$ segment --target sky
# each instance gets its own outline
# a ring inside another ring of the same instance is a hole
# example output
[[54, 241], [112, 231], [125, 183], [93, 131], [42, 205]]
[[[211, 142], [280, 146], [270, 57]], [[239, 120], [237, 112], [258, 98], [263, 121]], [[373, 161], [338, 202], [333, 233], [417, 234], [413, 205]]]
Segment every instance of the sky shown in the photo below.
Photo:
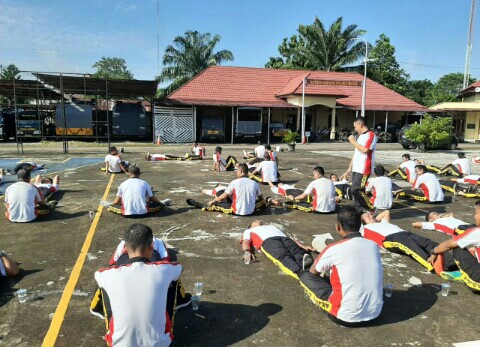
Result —
[[[0, 64], [4, 66], [13, 63], [23, 71], [87, 73], [96, 72], [92, 65], [103, 56], [124, 58], [135, 79], [149, 80], [158, 75], [164, 50], [175, 38], [189, 30], [219, 34], [222, 38], [216, 50], [227, 49], [233, 53], [234, 61], [224, 64], [234, 66], [263, 67], [271, 56], [279, 56], [278, 47], [284, 38], [296, 34], [299, 24], [310, 25], [317, 16], [327, 27], [339, 17], [343, 17], [344, 26], [355, 24], [366, 32], [365, 39], [372, 45], [382, 32], [387, 35], [396, 49], [397, 60], [412, 79], [429, 79], [435, 82], [442, 75], [453, 72], [463, 72], [465, 60], [471, 0], [370, 0], [366, 1], [350, 0], [288, 0], [89, 0], [75, 1], [53, 0], [0, 0]], [[474, 28], [471, 73], [473, 77], [480, 78], [480, 22]], [[157, 34], [160, 42], [160, 63], [157, 57]]]

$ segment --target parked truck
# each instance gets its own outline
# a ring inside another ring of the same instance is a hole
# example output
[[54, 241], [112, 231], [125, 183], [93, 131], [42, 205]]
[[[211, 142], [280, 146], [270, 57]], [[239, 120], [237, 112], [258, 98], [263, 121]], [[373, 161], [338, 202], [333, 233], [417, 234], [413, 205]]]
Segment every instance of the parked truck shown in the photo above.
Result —
[[242, 107], [237, 109], [236, 116], [235, 139], [238, 141], [261, 141], [262, 135], [262, 108], [246, 107]]

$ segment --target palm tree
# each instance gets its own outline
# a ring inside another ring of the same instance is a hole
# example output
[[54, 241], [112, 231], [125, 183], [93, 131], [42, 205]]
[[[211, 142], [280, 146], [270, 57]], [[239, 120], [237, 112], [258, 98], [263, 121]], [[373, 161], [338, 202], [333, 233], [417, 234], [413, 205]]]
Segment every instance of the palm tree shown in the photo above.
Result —
[[161, 82], [172, 81], [170, 85], [164, 89], [160, 89], [160, 96], [166, 96], [208, 67], [214, 65], [218, 65], [226, 61], [230, 61], [234, 59], [232, 52], [228, 50], [214, 51], [215, 46], [221, 39], [220, 35], [213, 36], [209, 33], [202, 34], [197, 31], [187, 31], [184, 35], [175, 37], [172, 45], [167, 46], [163, 58], [163, 64], [165, 65], [157, 79]]
[[364, 54], [364, 43], [354, 39], [365, 34], [365, 31], [357, 28], [357, 25], [349, 25], [342, 31], [343, 20], [340, 16], [326, 31], [324, 25], [317, 17], [312, 25], [300, 25], [298, 29], [298, 35], [293, 35], [289, 40], [285, 38], [279, 48], [279, 52], [283, 57], [271, 58], [265, 67], [331, 71], [341, 71], [345, 67], [358, 61], [360, 57]]

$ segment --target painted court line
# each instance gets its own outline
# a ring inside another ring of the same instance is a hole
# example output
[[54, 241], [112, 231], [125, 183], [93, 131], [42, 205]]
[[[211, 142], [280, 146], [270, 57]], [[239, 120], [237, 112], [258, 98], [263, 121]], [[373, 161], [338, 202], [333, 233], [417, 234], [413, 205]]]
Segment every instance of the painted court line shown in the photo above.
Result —
[[68, 158], [61, 162], [63, 162], [64, 163], [70, 160], [71, 158], [72, 160], [71, 156], [70, 158]]
[[[94, 235], [96, 231], [100, 216], [103, 210], [103, 205], [99, 205], [99, 208], [91, 225], [81, 250], [64, 290], [51, 322], [49, 329], [43, 341], [42, 346], [49, 347], [54, 345], [56, 341], [70, 301], [82, 269]], [[115, 174], [112, 174], [102, 199], [106, 200], [115, 177]]]

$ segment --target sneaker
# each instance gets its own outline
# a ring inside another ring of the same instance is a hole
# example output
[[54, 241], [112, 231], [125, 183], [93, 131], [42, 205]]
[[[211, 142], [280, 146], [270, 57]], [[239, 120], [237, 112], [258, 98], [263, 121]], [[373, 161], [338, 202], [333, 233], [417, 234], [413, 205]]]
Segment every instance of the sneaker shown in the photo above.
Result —
[[175, 310], [177, 310], [188, 306], [191, 302], [192, 295], [189, 293], [185, 293], [185, 295], [186, 296], [182, 297], [179, 295], [177, 295], [177, 300]]
[[145, 157], [145, 158], [147, 161], [151, 159], [151, 155], [148, 151]]
[[164, 204], [165, 206], [169, 206], [174, 202], [171, 199], [167, 198], [160, 201], [160, 202]]
[[129, 164], [129, 167], [136, 167], [136, 163], [134, 162], [133, 162]]
[[51, 209], [55, 208], [58, 204], [58, 201], [54, 200], [50, 200], [52, 201], [47, 202], [47, 204]]
[[192, 199], [186, 199], [186, 202], [187, 204], [196, 208], [200, 208], [201, 209], [205, 207], [205, 205]]
[[303, 257], [302, 263], [302, 267], [303, 271], [305, 271], [309, 269], [313, 263], [313, 259], [311, 255], [309, 253], [305, 253]]
[[463, 277], [460, 271], [453, 271], [449, 272], [447, 271], [443, 271], [440, 273], [440, 277], [445, 280], [456, 282], [463, 282]]
[[0, 171], [0, 176], [5, 176], [6, 174], [6, 170], [3, 168], [1, 168]]

